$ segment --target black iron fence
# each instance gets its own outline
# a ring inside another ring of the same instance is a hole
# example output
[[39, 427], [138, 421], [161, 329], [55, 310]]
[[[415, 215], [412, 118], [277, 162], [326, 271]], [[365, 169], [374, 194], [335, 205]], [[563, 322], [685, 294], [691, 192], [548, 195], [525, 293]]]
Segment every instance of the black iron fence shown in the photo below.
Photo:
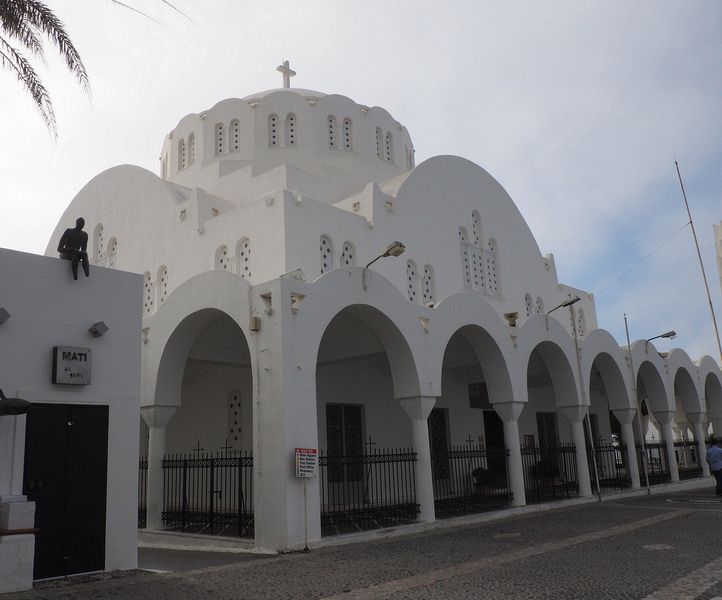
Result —
[[389, 449], [374, 449], [367, 453], [355, 455], [327, 455], [322, 451], [319, 456], [319, 467], [321, 514], [321, 531], [323, 536], [367, 530], [409, 523], [416, 519], [419, 509], [416, 502], [414, 469], [417, 457], [412, 448], [393, 448]]
[[226, 453], [199, 453], [194, 456], [184, 454], [166, 455], [162, 462], [164, 490], [162, 519], [165, 527], [197, 532], [254, 537], [253, 498], [253, 457], [250, 453], [230, 452]]
[[698, 446], [696, 442], [687, 440], [683, 441], [674, 442], [676, 460], [680, 479], [688, 479], [703, 476], [702, 464], [700, 459], [704, 460], [704, 458], [699, 456]]
[[469, 444], [461, 446], [452, 446], [443, 451], [437, 451], [431, 454], [436, 518], [443, 518], [508, 507], [512, 500], [508, 476], [508, 449], [495, 450], [482, 448], [479, 444]]
[[623, 489], [631, 486], [631, 477], [628, 467], [628, 461], [626, 447], [620, 443], [611, 443], [601, 440], [595, 444], [593, 451], [591, 446], [587, 446], [587, 455], [592, 486], [596, 489], [596, 481], [594, 463], [596, 463], [599, 486], [602, 490], [611, 488], [616, 489]]
[[148, 461], [146, 456], [140, 456], [139, 459], [138, 484], [138, 528], [145, 528], [146, 524], [147, 510], [146, 506], [148, 473]]
[[561, 443], [554, 446], [538, 447], [521, 447], [522, 463], [527, 503], [536, 503], [558, 498], [577, 496], [579, 492], [575, 445], [570, 443]]
[[664, 483], [671, 480], [671, 476], [667, 457], [665, 444], [661, 443], [645, 443], [646, 455], [640, 443], [636, 445], [640, 477], [642, 485], [646, 485], [645, 474], [645, 467], [646, 467], [649, 483], [653, 485]]

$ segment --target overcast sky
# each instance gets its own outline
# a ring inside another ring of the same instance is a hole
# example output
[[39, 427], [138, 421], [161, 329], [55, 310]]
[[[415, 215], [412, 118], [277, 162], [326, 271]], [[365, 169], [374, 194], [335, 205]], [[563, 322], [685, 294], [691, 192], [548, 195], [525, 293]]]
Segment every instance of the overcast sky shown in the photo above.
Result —
[[[464, 156], [485, 168], [506, 188], [528, 222], [543, 253], [554, 253], [561, 282], [596, 293], [599, 324], [625, 344], [623, 314], [628, 314], [632, 339], [651, 337], [673, 328], [679, 333], [673, 345], [685, 348], [694, 360], [706, 353], [719, 359], [704, 288], [674, 166], [675, 156], [680, 164], [718, 316], [722, 317], [720, 279], [715, 260], [712, 224], [722, 219], [722, 4], [718, 1], [515, 1], [341, 0], [316, 1], [172, 0], [190, 19], [184, 18], [158, 0], [125, 0], [159, 22], [100, 0], [46, 0], [63, 21], [85, 63], [91, 79], [92, 98], [83, 94], [61, 62], [48, 50], [48, 63], [37, 65], [54, 101], [60, 135], [54, 142], [28, 97], [8, 71], [1, 71], [0, 201], [4, 217], [0, 222], [0, 246], [41, 254], [64, 208], [91, 177], [112, 166], [130, 162], [157, 173], [162, 139], [186, 113], [203, 111], [226, 97], [239, 97], [282, 85], [275, 67], [285, 58], [298, 73], [291, 85], [348, 96], [361, 104], [382, 106], [410, 130], [418, 162], [440, 153]], [[677, 234], [616, 284], [608, 286], [679, 230]], [[662, 340], [657, 349], [666, 351], [672, 344]]]

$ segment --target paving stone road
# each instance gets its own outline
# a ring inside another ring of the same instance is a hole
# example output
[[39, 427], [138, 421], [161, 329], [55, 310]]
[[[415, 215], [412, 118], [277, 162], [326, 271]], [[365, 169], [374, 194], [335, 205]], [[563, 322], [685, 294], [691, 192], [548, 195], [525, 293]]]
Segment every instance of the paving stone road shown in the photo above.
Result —
[[224, 599], [296, 599], [359, 600], [446, 599], [705, 600], [722, 599], [722, 504], [709, 489], [657, 496], [620, 499], [510, 517], [503, 520], [461, 526], [347, 545], [319, 548], [307, 554], [290, 554], [168, 573], [135, 572], [116, 578], [38, 589], [31, 592], [2, 596], [2, 600], [108, 599], [169, 600], [205, 598]]

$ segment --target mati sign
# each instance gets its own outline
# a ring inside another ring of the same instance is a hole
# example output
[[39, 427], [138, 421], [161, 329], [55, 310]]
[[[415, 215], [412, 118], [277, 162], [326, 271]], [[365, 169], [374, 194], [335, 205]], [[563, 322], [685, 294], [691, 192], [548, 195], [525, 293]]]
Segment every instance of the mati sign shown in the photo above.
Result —
[[53, 366], [52, 383], [57, 384], [86, 385], [91, 383], [91, 350], [87, 348], [57, 346], [53, 348]]

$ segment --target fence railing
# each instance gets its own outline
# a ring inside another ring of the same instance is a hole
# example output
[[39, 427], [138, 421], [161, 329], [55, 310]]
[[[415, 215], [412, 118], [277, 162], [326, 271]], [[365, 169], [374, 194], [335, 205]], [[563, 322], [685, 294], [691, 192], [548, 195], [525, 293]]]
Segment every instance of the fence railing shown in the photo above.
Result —
[[680, 479], [687, 479], [701, 476], [703, 471], [698, 450], [697, 443], [693, 441], [682, 441], [674, 442], [676, 459]]
[[452, 446], [443, 451], [435, 451], [431, 456], [436, 518], [443, 518], [508, 507], [512, 500], [508, 476], [508, 449], [486, 449], [477, 444], [468, 444], [461, 446]]
[[138, 528], [146, 528], [147, 509], [146, 507], [147, 495], [148, 467], [148, 461], [146, 456], [140, 456], [139, 459], [138, 484]]
[[593, 458], [595, 457], [600, 489], [610, 488], [623, 489], [631, 486], [631, 476], [629, 472], [626, 448], [622, 443], [613, 444], [600, 440], [595, 444], [593, 453], [591, 447], [587, 445], [587, 455], [589, 466], [589, 470], [592, 487], [596, 489], [596, 482]]
[[166, 527], [199, 532], [254, 537], [253, 498], [253, 457], [250, 453], [230, 452], [226, 453], [210, 453], [191, 455], [182, 454], [166, 455], [162, 462], [164, 485], [164, 495], [162, 519]]
[[650, 484], [655, 485], [670, 481], [671, 477], [667, 457], [665, 444], [661, 443], [645, 443], [646, 455], [646, 459], [641, 444], [636, 444], [636, 452], [639, 468], [640, 477], [642, 486], [646, 485], [644, 466], [646, 466]]
[[319, 474], [321, 513], [321, 530], [323, 536], [394, 526], [414, 521], [418, 513], [415, 491], [415, 472], [416, 453], [410, 448], [393, 448], [389, 449], [374, 449], [367, 453], [355, 455], [327, 455], [322, 451], [319, 456]]
[[536, 503], [555, 498], [577, 496], [579, 491], [576, 458], [576, 449], [574, 444], [561, 443], [554, 446], [536, 447], [522, 447], [521, 449], [526, 497], [527, 503]]

